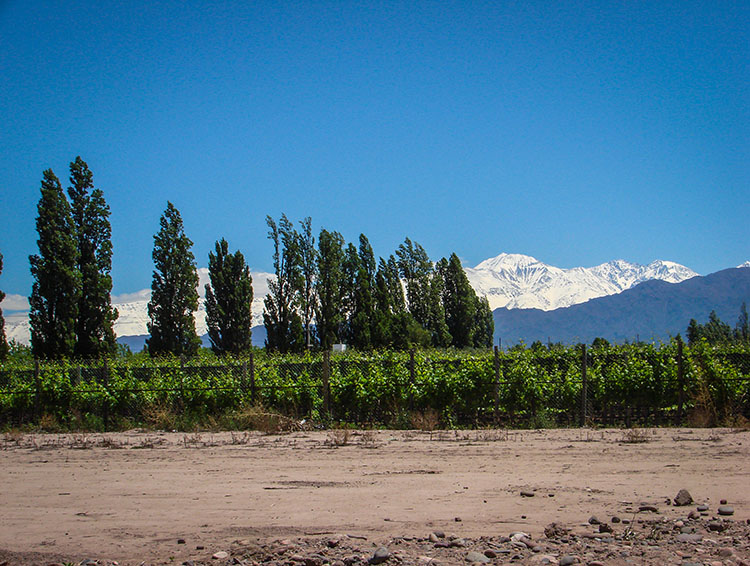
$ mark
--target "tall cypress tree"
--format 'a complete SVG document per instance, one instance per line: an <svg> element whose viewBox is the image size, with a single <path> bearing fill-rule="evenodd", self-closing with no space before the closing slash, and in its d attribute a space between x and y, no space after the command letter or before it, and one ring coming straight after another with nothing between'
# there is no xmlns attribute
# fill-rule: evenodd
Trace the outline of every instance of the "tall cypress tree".
<svg viewBox="0 0 750 566"><path fill-rule="evenodd" d="M229 353L237 355L251 348L252 308L253 295L252 278L244 257L239 250L232 254L228 253L228 243L223 239L215 244L215 253L209 253L209 270L210 284L205 285L208 333L214 352L221 354Z"/></svg>
<svg viewBox="0 0 750 566"><path fill-rule="evenodd" d="M110 216L110 210L105 201L102 191L93 185L93 176L86 163L78 156L70 165L70 179L71 185L68 189L79 254L77 267L81 277L81 291L78 306L78 317L76 325L76 336L75 355L79 357L94 358L113 353L116 348L115 336L113 326L118 314L111 304L112 279L110 274L112 253Z"/></svg>
<svg viewBox="0 0 750 566"><path fill-rule="evenodd" d="M152 293L148 308L149 319L148 328L151 337L147 340L148 351L153 356L169 353L177 355L194 355L200 346L200 340L196 333L194 315L198 307L198 276L194 256L191 250L193 242L185 235L182 219L179 212L169 201L167 207L160 220L160 230L154 237L153 259L155 268L152 281Z"/></svg>
<svg viewBox="0 0 750 566"><path fill-rule="evenodd" d="M364 234L360 234L358 257L356 264L356 272L352 297L352 309L349 322L350 342L353 346L359 349L370 349L373 345L374 308L373 291L375 284L375 262L372 247Z"/></svg>
<svg viewBox="0 0 750 566"><path fill-rule="evenodd" d="M317 333L321 348L326 351L335 343L339 342L339 330L344 320L343 307L344 284L343 277L344 249L344 238L337 232L332 232L322 229L318 237L317 271L318 275L315 282L316 302L316 321Z"/></svg>
<svg viewBox="0 0 750 566"><path fill-rule="evenodd" d="M6 359L9 351L9 347L6 338L4 316L3 318L2 308L0 308L0 360ZM0 252L0 274L2 273L3 267L3 256ZM0 290L0 305L5 297L5 293Z"/></svg>
<svg viewBox="0 0 750 566"><path fill-rule="evenodd" d="M474 323L473 346L479 348L492 348L494 337L494 317L488 300L486 296L482 296L478 300Z"/></svg>
<svg viewBox="0 0 750 566"><path fill-rule="evenodd" d="M76 325L80 293L80 274L78 270L78 249L71 210L59 181L49 168L43 172L36 228L39 235L38 244L39 254L30 256L31 275L34 279L30 299L30 319L32 352L37 358L52 359L73 356L76 340Z"/></svg>

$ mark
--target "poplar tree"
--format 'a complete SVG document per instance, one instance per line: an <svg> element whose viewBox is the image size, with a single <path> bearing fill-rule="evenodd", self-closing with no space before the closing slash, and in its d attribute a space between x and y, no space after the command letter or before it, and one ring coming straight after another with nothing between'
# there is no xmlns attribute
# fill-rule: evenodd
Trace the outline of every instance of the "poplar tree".
<svg viewBox="0 0 750 566"><path fill-rule="evenodd" d="M343 311L344 279L343 267L344 259L344 238L337 232L332 232L322 229L318 239L317 268L318 275L315 282L316 306L316 329L321 348L326 351L339 341L339 330L345 319Z"/></svg>
<svg viewBox="0 0 750 566"><path fill-rule="evenodd" d="M478 306L478 299L474 290L471 286L459 259L454 252L447 261L444 257L438 264L437 269L443 280L442 299L447 327L451 337L451 345L458 348L470 347L474 345L474 334L476 330L476 314Z"/></svg>
<svg viewBox="0 0 750 566"><path fill-rule="evenodd" d="M6 359L9 351L9 347L6 338L4 316L3 318L2 308L0 308L0 360ZM3 267L3 256L0 252L0 274L2 273ZM5 297L5 293L0 290L0 305Z"/></svg>
<svg viewBox="0 0 750 566"><path fill-rule="evenodd" d="M267 333L266 344L267 349L283 353L301 351L304 345L302 322L298 312L298 291L302 277L300 263L299 238L291 223L283 213L278 225L269 215L266 220L269 227L268 238L272 241L274 248L273 262L276 278L268 280L269 292L264 301L264 324Z"/></svg>
<svg viewBox="0 0 750 566"><path fill-rule="evenodd" d="M307 217L300 222L301 232L297 233L299 255L300 273L298 294L306 347L310 348L313 342L312 325L316 305L315 280L317 272L316 252L314 245L315 241L312 233L311 218Z"/></svg>
<svg viewBox="0 0 750 566"><path fill-rule="evenodd" d="M216 353L237 355L251 348L252 311L253 291L250 271L240 250L231 255L228 251L228 244L224 238L215 243L215 253L209 253L209 270L210 284L206 284L206 316L209 338L213 349Z"/></svg>
<svg viewBox="0 0 750 566"><path fill-rule="evenodd" d="M199 280L194 256L191 250L193 242L185 235L182 219L179 212L169 201L167 207L160 220L160 230L154 237L154 247L152 255L155 268L152 281L152 293L148 308L150 337L147 341L148 352L153 356L170 353L176 355L194 355L200 347L200 340L196 333L194 315L198 307L198 293L197 288Z"/></svg>
<svg viewBox="0 0 750 566"><path fill-rule="evenodd" d="M35 227L39 235L37 242L40 254L30 256L30 269L34 280L30 299L30 314L31 342L33 355L38 358L53 359L73 356L76 342L76 325L80 293L80 274L77 268L79 256L75 229L69 205L59 181L52 170L44 170L41 186L41 196L37 206L38 214Z"/></svg>
<svg viewBox="0 0 750 566"><path fill-rule="evenodd" d="M112 253L110 215L110 210L105 201L102 191L93 185L93 176L86 163L78 156L70 165L70 179L71 185L68 190L78 250L78 259L77 268L80 274L81 291L78 304L78 315L76 323L76 343L74 352L77 357L88 358L95 358L116 352L116 343L113 325L118 315L117 311L111 307L112 278L110 274Z"/></svg>
<svg viewBox="0 0 750 566"><path fill-rule="evenodd" d="M479 348L492 348L494 337L494 320L493 313L486 296L482 296L478 301L475 316L474 327L473 346Z"/></svg>

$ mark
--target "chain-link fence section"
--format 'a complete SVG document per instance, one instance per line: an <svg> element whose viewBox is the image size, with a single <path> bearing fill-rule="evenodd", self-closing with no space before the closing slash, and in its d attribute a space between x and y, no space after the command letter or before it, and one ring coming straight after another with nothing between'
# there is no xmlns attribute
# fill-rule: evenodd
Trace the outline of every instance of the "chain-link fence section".
<svg viewBox="0 0 750 566"><path fill-rule="evenodd" d="M19 426L32 423L104 430L144 425L164 429L186 429L201 425L222 428L252 428L258 416L272 412L296 421L343 422L366 426L430 429L459 426L548 427L596 425L613 426L654 425L746 425L750 420L750 350L746 347L711 347L703 343L689 348L676 339L668 344L562 348L548 347L469 352L385 352L337 355L328 352L293 356L251 355L239 361L121 359L90 362L49 362L0 367L0 426Z"/></svg>

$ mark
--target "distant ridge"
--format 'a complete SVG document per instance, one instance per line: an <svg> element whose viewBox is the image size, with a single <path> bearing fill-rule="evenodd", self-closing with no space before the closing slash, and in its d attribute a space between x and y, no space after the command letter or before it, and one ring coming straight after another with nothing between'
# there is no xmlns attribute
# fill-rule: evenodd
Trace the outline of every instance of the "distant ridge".
<svg viewBox="0 0 750 566"><path fill-rule="evenodd" d="M643 340L667 340L672 336L684 334L691 317L704 323L713 309L723 321L734 327L743 301L750 304L750 268L731 268L705 276L697 276L679 283L651 280L614 295L593 299L587 302L550 311L535 309L511 309L501 308L494 310L495 330L495 343L501 338L503 345L512 345L523 341L528 344L538 340L545 343L549 340L566 344L580 342L589 343L598 336L613 342L634 341L637 337Z"/></svg>

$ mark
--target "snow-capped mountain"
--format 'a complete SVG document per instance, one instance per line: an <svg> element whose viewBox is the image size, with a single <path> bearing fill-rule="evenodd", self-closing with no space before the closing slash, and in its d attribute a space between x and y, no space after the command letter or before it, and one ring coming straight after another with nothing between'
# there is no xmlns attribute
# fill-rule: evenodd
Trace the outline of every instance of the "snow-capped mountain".
<svg viewBox="0 0 750 566"><path fill-rule="evenodd" d="M496 257L485 260L473 268L465 268L468 279L478 294L487 296L491 308L535 308L543 310L552 310L584 302L590 299L618 293L647 280L657 279L673 283L682 282L699 274L675 262L656 260L645 266L620 260L616 260L590 268L579 267L568 269L563 269L543 263L528 255L502 253Z"/></svg>

